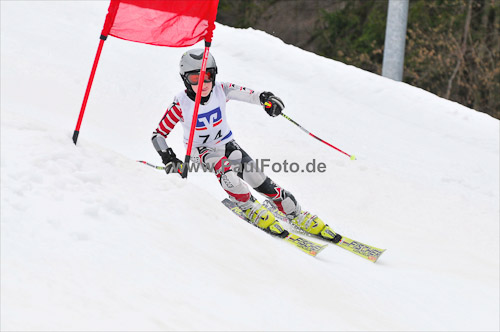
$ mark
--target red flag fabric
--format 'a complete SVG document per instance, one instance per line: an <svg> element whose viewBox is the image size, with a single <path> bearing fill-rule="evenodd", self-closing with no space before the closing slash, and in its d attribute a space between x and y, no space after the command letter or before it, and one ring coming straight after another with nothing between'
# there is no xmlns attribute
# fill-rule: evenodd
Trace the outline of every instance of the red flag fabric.
<svg viewBox="0 0 500 332"><path fill-rule="evenodd" d="M178 47L190 46L203 39L210 43L212 38L212 34L215 27L214 23L217 12L218 0L111 0L106 19L102 32L103 37L109 35L126 40L161 46Z"/></svg>

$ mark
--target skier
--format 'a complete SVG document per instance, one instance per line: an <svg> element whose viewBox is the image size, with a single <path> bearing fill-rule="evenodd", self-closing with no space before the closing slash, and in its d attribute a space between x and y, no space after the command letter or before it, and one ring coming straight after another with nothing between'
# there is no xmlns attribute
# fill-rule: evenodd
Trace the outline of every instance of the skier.
<svg viewBox="0 0 500 332"><path fill-rule="evenodd" d="M336 234L318 217L302 210L296 199L291 193L275 183L258 168L254 160L236 143L226 117L226 103L230 100L237 100L264 106L265 111L272 117L278 116L284 108L282 100L270 92L258 92L230 83L215 81L218 70L214 57L209 53L206 72L202 88L198 117L193 142L193 151L190 156L199 156L200 162L214 172L220 184L234 202L241 208L252 223L273 235L285 237L289 234L279 223L271 212L267 209L251 194L248 185L271 200L278 209L287 216L291 223L299 227L306 232L333 241ZM153 145L160 155L168 173L181 173L182 163L166 142L166 137L180 120L184 130L184 142L187 146L190 131L203 56L204 49L194 49L183 53L180 62L180 74L186 89L175 96L174 100L166 112L152 136Z"/></svg>

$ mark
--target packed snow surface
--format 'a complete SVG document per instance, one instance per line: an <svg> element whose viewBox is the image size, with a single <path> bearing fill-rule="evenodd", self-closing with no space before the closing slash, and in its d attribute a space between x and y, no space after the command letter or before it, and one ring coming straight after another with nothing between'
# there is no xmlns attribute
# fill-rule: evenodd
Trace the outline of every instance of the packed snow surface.
<svg viewBox="0 0 500 332"><path fill-rule="evenodd" d="M103 1L1 1L1 329L33 331L252 330L370 330L415 331L444 330L499 331L499 120L407 85L299 49L261 31L236 29L217 24L211 49L219 68L218 80L243 85L258 91L272 91L284 100L286 114L313 133L358 158L354 161L312 138L283 117L271 118L259 106L233 101L228 103L229 120L237 142L255 159L270 160L266 173L275 181L294 194L304 208L320 216L338 232L356 240L388 249L375 265L331 244L316 259L238 219L219 202L226 196L212 173L192 172L186 181L136 162L142 160L162 164L149 139L175 94L184 88L178 74L178 60L185 49L158 47L109 38L105 44L76 147L71 140L109 2ZM308 163L325 163L324 172L285 172L282 167L285 160L304 169ZM167 142L184 159L181 126L176 127Z"/></svg>

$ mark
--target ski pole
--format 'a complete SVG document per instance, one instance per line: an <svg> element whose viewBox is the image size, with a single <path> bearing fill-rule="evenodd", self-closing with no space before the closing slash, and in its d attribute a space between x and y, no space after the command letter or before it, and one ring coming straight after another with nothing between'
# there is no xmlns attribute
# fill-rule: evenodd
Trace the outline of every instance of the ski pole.
<svg viewBox="0 0 500 332"><path fill-rule="evenodd" d="M346 155L346 156L350 157L351 160L356 160L356 158L354 155L350 155L334 146L331 144L323 140L310 132L303 127L288 116L283 113L281 113L282 116L297 126L302 130L311 136L315 138L325 144Z"/></svg>
<svg viewBox="0 0 500 332"><path fill-rule="evenodd" d="M164 170L167 168L164 166L159 166L149 163L145 161L142 161L138 160L137 162L144 164L159 170ZM182 171L183 167L182 165L177 171L178 174L182 175Z"/></svg>
<svg viewBox="0 0 500 332"><path fill-rule="evenodd" d="M159 170L165 170L166 168L167 167L161 166L157 166L152 164L145 161L141 161L139 160L136 162L142 163L149 166Z"/></svg>

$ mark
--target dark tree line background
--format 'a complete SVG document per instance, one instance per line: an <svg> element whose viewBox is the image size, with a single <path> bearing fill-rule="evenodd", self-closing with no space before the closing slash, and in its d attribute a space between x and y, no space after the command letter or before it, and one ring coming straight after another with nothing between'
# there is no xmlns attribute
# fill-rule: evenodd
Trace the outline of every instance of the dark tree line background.
<svg viewBox="0 0 500 332"><path fill-rule="evenodd" d="M406 44L405 65L403 81L500 119L500 66L498 62L500 54L500 0L410 0ZM384 0L220 0L217 21L226 25L243 28L252 27L272 34L286 42L321 55L376 73L381 75L388 1Z"/></svg>

